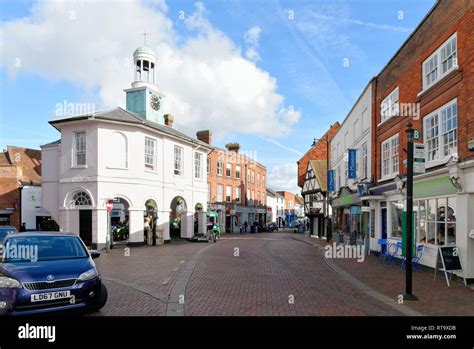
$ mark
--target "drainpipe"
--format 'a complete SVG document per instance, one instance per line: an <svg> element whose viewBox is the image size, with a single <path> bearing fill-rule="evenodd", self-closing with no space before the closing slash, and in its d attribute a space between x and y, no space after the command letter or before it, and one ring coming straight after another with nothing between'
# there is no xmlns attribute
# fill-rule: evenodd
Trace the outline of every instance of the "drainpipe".
<svg viewBox="0 0 474 349"><path fill-rule="evenodd" d="M18 189L19 191L19 222L18 231L22 230L21 229L22 223L22 195L23 185L21 184Z"/></svg>

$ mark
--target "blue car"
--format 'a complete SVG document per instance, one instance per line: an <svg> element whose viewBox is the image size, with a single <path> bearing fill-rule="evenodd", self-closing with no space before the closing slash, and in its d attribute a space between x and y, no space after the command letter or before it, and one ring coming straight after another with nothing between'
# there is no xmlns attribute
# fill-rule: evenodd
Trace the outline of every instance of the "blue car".
<svg viewBox="0 0 474 349"><path fill-rule="evenodd" d="M46 232L26 232L7 235L4 241L0 266L0 315L26 315L73 310L99 311L107 302L107 291L92 259L99 257L101 253L95 252L89 253L81 239L76 234L68 233Z"/></svg>
<svg viewBox="0 0 474 349"><path fill-rule="evenodd" d="M17 231L17 229L15 227L11 226L0 226L0 244L1 244L3 240L6 236L10 234L18 232Z"/></svg>

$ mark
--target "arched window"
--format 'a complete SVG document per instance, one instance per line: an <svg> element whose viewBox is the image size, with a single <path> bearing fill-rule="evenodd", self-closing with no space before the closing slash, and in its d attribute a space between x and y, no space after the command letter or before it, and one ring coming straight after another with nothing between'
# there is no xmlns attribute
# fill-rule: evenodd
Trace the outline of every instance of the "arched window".
<svg viewBox="0 0 474 349"><path fill-rule="evenodd" d="M118 168L123 169L128 167L128 158L127 141L126 136L119 132L113 132L109 143L108 160L108 168Z"/></svg>
<svg viewBox="0 0 474 349"><path fill-rule="evenodd" d="M76 193L75 193L71 201L71 205L75 207L80 206L92 206L92 201L90 197L86 192L81 191Z"/></svg>

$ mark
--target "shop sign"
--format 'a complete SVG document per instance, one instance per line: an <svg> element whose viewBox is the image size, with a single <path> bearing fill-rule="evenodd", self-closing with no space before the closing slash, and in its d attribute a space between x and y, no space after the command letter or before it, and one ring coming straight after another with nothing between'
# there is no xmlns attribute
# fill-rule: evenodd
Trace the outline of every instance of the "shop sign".
<svg viewBox="0 0 474 349"><path fill-rule="evenodd" d="M357 215L361 214L361 207L359 206L351 206L351 214L353 215Z"/></svg>
<svg viewBox="0 0 474 349"><path fill-rule="evenodd" d="M348 178L350 179L354 179L357 177L356 170L356 149L348 149Z"/></svg>
<svg viewBox="0 0 474 349"><path fill-rule="evenodd" d="M414 143L414 158L413 169L414 173L425 173L425 147L423 143Z"/></svg>
<svg viewBox="0 0 474 349"><path fill-rule="evenodd" d="M334 170L328 170L327 173L327 183L328 189L327 187L328 192L334 192L335 190L335 183Z"/></svg>

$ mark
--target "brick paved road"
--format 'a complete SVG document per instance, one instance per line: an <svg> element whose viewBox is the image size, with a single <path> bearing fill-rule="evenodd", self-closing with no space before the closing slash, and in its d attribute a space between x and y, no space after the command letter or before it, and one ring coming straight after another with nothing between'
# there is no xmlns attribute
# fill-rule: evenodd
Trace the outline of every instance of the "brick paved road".
<svg viewBox="0 0 474 349"><path fill-rule="evenodd" d="M227 235L215 244L199 243L174 243L166 246L132 248L128 257L122 248L114 249L111 254L103 253L96 263L109 290L109 301L102 311L96 314L104 316L115 315L191 315L256 315L280 316L285 315L411 315L408 308L399 305L393 300L344 278L326 263L317 246L311 245L311 239L290 233L272 233L268 234ZM184 297L184 304L178 302ZM236 247L239 255L235 257Z"/></svg>
<svg viewBox="0 0 474 349"><path fill-rule="evenodd" d="M243 315L258 316L305 315L404 315L397 308L396 303L392 306L374 298L342 278L327 265L322 256L314 246L294 239L295 235L288 233L273 233L252 235L227 235L214 246L203 253L186 289L185 315ZM238 250L239 256L233 255Z"/></svg>

